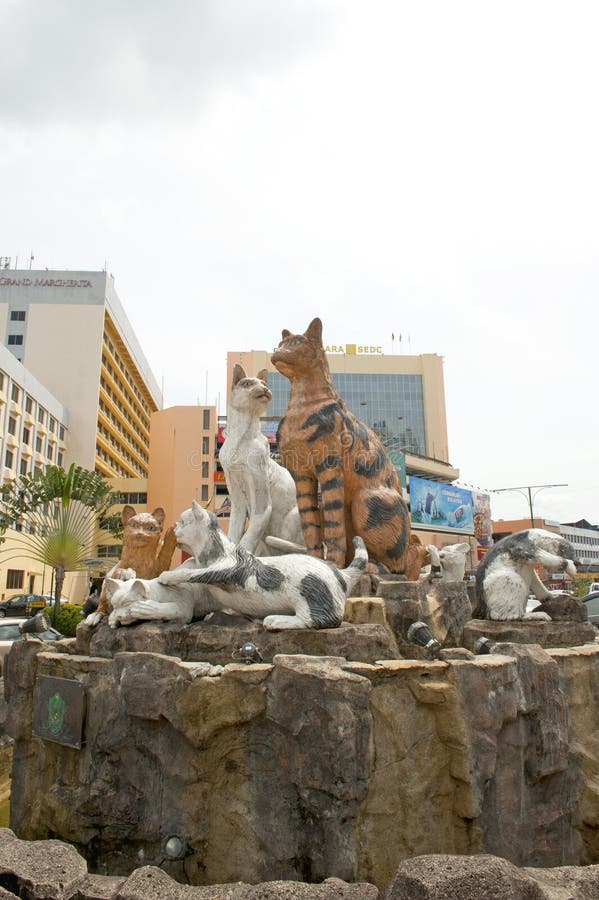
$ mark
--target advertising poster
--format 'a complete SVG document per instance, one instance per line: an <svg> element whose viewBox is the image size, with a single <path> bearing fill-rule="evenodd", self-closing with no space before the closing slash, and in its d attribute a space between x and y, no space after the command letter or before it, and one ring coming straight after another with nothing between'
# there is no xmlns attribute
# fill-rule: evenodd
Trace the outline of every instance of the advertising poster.
<svg viewBox="0 0 599 900"><path fill-rule="evenodd" d="M472 497L474 528L474 532L477 542L477 557L480 560L493 544L490 498L490 494L472 491Z"/></svg>
<svg viewBox="0 0 599 900"><path fill-rule="evenodd" d="M411 520L413 525L424 529L450 531L469 535L474 534L473 510L471 492L465 489L453 486L447 483L435 482L413 476L410 479L410 504Z"/></svg>

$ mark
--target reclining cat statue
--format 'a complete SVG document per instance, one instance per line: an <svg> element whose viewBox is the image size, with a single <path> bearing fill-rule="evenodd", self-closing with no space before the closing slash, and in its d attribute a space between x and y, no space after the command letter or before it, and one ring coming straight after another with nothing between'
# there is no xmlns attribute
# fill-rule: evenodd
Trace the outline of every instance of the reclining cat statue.
<svg viewBox="0 0 599 900"><path fill-rule="evenodd" d="M347 569L339 570L320 559L304 554L293 554L259 558L230 540L221 530L216 516L194 501L191 508L183 512L175 528L178 545L194 556L177 569L162 573L157 580L110 584L112 611L109 623L113 626L149 619L175 620L188 623L196 615L221 608L262 619L266 630L338 627L342 621L347 596L367 566L368 557L363 541L358 537L354 538L355 557Z"/></svg>

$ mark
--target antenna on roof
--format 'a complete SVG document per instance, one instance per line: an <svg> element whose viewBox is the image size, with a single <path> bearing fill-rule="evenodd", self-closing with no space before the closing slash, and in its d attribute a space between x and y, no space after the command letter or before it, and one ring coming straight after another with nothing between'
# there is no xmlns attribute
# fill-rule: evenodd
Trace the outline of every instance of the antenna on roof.
<svg viewBox="0 0 599 900"><path fill-rule="evenodd" d="M35 258L33 252L33 250L32 249L30 253L29 266L29 270L31 270L32 266L32 264Z"/></svg>

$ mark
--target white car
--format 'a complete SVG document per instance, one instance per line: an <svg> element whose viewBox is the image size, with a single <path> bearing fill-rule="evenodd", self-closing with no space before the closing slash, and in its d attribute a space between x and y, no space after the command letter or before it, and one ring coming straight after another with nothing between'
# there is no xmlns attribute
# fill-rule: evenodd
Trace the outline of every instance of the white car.
<svg viewBox="0 0 599 900"><path fill-rule="evenodd" d="M4 618L0 620L0 676L4 671L5 659L15 641L24 639L25 635L21 632L19 627L31 620L24 620L21 618ZM46 641L53 641L60 640L65 636L53 628L47 630L39 633L34 636Z"/></svg>

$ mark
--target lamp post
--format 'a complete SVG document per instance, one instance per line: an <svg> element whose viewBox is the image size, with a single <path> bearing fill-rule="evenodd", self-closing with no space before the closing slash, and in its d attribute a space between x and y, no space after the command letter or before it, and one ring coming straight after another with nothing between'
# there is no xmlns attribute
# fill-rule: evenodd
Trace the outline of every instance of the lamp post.
<svg viewBox="0 0 599 900"><path fill-rule="evenodd" d="M545 485L534 485L513 487L498 489L493 489L491 493L497 493L513 491L520 493L528 499L531 524L532 529L535 527L533 507L533 500L540 491L547 488L565 487L569 485L565 484L547 484ZM536 493L532 493L533 489Z"/></svg>

